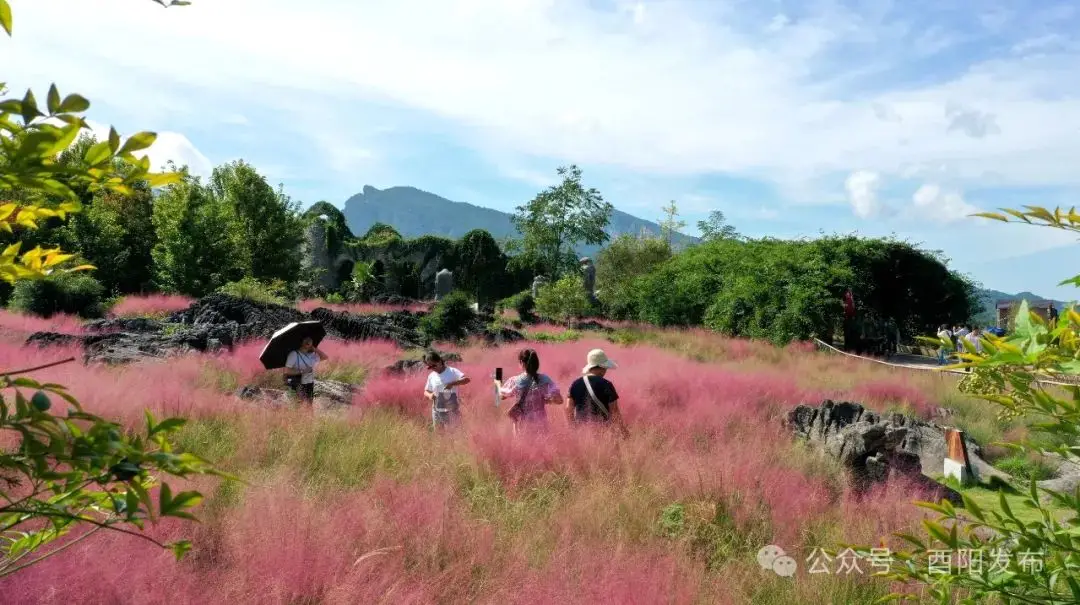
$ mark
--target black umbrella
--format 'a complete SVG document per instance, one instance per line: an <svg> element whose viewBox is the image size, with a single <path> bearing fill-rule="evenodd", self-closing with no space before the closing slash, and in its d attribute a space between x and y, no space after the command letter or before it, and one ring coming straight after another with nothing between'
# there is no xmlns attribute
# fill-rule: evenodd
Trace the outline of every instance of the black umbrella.
<svg viewBox="0 0 1080 605"><path fill-rule="evenodd" d="M259 358L266 369L284 368L289 353L299 349L303 340L310 337L316 346L320 343L325 336L325 329L320 321L292 322L275 332L263 349Z"/></svg>

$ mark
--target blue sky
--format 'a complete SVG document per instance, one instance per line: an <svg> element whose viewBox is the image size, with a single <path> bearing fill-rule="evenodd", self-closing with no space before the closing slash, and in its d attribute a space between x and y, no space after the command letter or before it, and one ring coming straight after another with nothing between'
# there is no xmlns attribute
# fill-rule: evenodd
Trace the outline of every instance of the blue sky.
<svg viewBox="0 0 1080 605"><path fill-rule="evenodd" d="M243 157L305 204L324 199L339 205L364 186L413 185L458 200L509 211L553 181L557 165L572 163L621 210L655 220L666 201L676 200L689 226L717 208L742 231L753 236L813 236L821 231L902 237L945 252L954 267L997 289L1073 298L1075 289L1055 287L1080 267L1075 238L1064 232L990 224L967 214L1004 205L1073 205L1080 186L1080 38L1080 8L1073 2L674 0L195 0L192 6L165 10L147 0L13 0L15 39L0 39L4 78L16 91L32 85L42 98L50 81L93 100L89 118L125 133L153 129L161 136L150 154L155 163L173 158L204 174L217 163ZM69 28L61 37L53 33L58 22Z"/></svg>

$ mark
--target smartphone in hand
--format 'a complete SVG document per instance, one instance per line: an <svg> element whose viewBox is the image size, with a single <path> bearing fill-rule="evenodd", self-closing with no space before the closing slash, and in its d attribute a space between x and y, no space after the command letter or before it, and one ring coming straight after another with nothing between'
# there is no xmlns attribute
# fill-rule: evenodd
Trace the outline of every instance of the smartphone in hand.
<svg viewBox="0 0 1080 605"><path fill-rule="evenodd" d="M499 368L495 368L494 375L495 380L500 381L500 383L503 379L503 370L500 366Z"/></svg>

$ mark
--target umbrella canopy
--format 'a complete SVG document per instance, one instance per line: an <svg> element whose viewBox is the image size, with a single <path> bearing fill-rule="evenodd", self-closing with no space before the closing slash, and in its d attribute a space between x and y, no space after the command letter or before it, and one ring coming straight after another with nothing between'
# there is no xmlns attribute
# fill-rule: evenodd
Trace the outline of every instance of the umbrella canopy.
<svg viewBox="0 0 1080 605"><path fill-rule="evenodd" d="M299 349L303 340L310 337L316 346L320 343L325 336L325 329L320 321L292 322L275 332L264 347L259 358L266 369L284 368L289 353Z"/></svg>

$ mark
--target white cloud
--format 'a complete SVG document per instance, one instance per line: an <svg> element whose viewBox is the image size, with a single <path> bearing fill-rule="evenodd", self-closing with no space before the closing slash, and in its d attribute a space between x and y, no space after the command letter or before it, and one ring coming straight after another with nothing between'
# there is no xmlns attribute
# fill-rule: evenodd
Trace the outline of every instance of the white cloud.
<svg viewBox="0 0 1080 605"><path fill-rule="evenodd" d="M340 115L352 113L364 99L401 104L456 124L455 134L487 152L612 165L657 174L725 173L767 180L792 195L826 177L859 168L887 179L915 166L942 166L952 182L965 185L992 177L1002 186L1080 186L1074 159L1080 155L1080 56L1076 49L1050 47L1039 55L984 54L955 75L930 74L913 81L906 62L916 44L931 53L966 32L911 27L918 4L905 13L857 14L828 1L797 20L745 13L747 3L678 1L625 4L631 13L606 11L568 0L401 0L394 2L259 0L207 1L168 11L149 3L90 3L83 0L41 0L17 5L15 41L0 40L9 82L43 81L43 73L78 84L95 99L159 121L182 114L199 120L199 96L207 90L243 97L253 106L315 131L332 127L338 116L312 112L308 98L334 98ZM188 93L164 113L155 77L177 82ZM987 30L1000 33L1015 27L1023 15L986 13L982 21ZM56 13L82 25L59 39L50 30ZM348 152L341 165L354 167L363 157Z"/></svg>
<svg viewBox="0 0 1080 605"><path fill-rule="evenodd" d="M191 174L205 178L209 177L213 168L213 163L184 135L176 132L164 131L156 133L157 137L153 145L147 149L134 153L138 157L146 156L150 158L151 171L157 171L163 169L170 160L180 167L187 165ZM97 140L101 141L108 140L110 126L88 119L87 124ZM122 141L132 133L120 133Z"/></svg>
<svg viewBox="0 0 1080 605"><path fill-rule="evenodd" d="M878 193L881 183L881 178L878 173L865 170L860 170L850 174L845 181L845 186L850 204L855 215L861 218L871 218L877 216L882 211L882 206L878 198Z"/></svg>
<svg viewBox="0 0 1080 605"><path fill-rule="evenodd" d="M971 214L979 212L980 209L966 202L962 194L957 191L948 191L936 184L923 184L913 195L912 200L915 208L921 216L941 223L948 224L969 218Z"/></svg>

